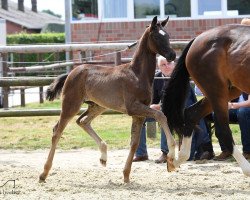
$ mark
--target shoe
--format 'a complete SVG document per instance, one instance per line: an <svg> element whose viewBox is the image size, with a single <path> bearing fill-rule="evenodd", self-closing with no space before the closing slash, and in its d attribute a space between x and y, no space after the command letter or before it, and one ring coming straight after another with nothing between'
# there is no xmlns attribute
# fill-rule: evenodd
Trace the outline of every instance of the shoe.
<svg viewBox="0 0 250 200"><path fill-rule="evenodd" d="M159 158L155 160L155 163L159 164L162 163L166 163L167 161L167 154L166 153L162 153L162 154Z"/></svg>
<svg viewBox="0 0 250 200"><path fill-rule="evenodd" d="M145 156L135 156L133 160L133 162L137 162L144 161L148 160L148 155L143 155Z"/></svg>
<svg viewBox="0 0 250 200"><path fill-rule="evenodd" d="M228 151L222 151L220 154L220 155L214 157L214 160L217 161L223 161L228 159L232 157L232 154Z"/></svg>
<svg viewBox="0 0 250 200"><path fill-rule="evenodd" d="M202 153L199 159L200 160L210 160L214 158L215 156L214 152L212 152L206 151Z"/></svg>
<svg viewBox="0 0 250 200"><path fill-rule="evenodd" d="M250 158L250 153L248 153L244 152L243 155L245 158L245 159L249 160Z"/></svg>

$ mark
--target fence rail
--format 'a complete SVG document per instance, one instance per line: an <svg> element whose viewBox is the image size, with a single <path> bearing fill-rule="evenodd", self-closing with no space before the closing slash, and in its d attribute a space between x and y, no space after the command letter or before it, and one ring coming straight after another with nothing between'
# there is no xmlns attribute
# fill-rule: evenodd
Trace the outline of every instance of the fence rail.
<svg viewBox="0 0 250 200"><path fill-rule="evenodd" d="M13 77L9 78L0 78L0 87L4 87L19 86L37 86L35 87L41 86L45 86L50 84L51 83L52 83L55 78L56 77Z"/></svg>
<svg viewBox="0 0 250 200"><path fill-rule="evenodd" d="M31 109L27 110L0 110L0 118L3 117L19 117L36 116L56 116L60 115L61 111L61 109ZM108 110L103 113L104 115L115 114L122 114L120 113L112 110ZM79 112L78 115L79 115L85 111L86 111L86 108L82 108Z"/></svg>
<svg viewBox="0 0 250 200"><path fill-rule="evenodd" d="M43 45L30 45L8 46L0 46L0 59L2 60L0 68L0 107L2 103L2 105L6 110L9 106L8 99L8 95L10 91L11 87L22 86L33 86L40 87L40 102L43 103L43 86L49 85L54 79L53 77L8 77L10 71L12 73L29 72L36 72L45 71L49 69L68 67L79 63L71 62L59 63L47 65L32 66L28 67L21 66L16 68L14 67L8 67L9 62L8 59L8 53L19 53L22 55L28 53L36 53L39 55L40 53L57 52L69 52L73 56L73 52L80 51L85 52L84 54L80 53L81 56L87 55L86 51L107 50L114 51L115 55L114 62L115 66L120 64L125 60L121 58L121 50L131 49L130 48L135 45L130 43L103 43L101 44L65 44ZM188 42L186 41L172 41L171 46L176 50L181 50L185 47ZM21 106L25 106L25 88L21 88ZM81 60L82 58L78 59Z"/></svg>
<svg viewBox="0 0 250 200"><path fill-rule="evenodd" d="M83 51L88 51L107 50L118 51L126 48L132 44L130 43L99 43L97 44L64 44L44 45L28 45L8 46L0 46L0 52L1 54L8 53L39 53L58 52L62 52ZM182 49L186 46L188 42L186 41L171 41L171 44L172 48L177 49Z"/></svg>

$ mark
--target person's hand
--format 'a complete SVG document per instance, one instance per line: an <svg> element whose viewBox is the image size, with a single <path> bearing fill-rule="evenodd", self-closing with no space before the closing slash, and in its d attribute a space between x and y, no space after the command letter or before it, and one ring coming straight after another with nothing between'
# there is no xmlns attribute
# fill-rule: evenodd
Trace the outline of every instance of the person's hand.
<svg viewBox="0 0 250 200"><path fill-rule="evenodd" d="M233 102L229 102L228 105L228 109L235 109L235 106Z"/></svg>
<svg viewBox="0 0 250 200"><path fill-rule="evenodd" d="M150 107L151 108L155 110L160 110L160 104L151 104Z"/></svg>

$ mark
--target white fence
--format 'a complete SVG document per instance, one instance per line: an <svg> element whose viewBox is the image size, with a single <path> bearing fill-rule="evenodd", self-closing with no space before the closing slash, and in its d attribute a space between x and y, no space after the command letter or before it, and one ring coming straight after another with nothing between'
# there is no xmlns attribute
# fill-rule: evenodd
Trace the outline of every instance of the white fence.
<svg viewBox="0 0 250 200"><path fill-rule="evenodd" d="M114 59L114 62L116 65L121 64L122 60L120 51L125 51L131 47L134 43L103 43L101 44L60 44L48 45L29 45L7 46L0 46L0 60L2 61L0 67L0 105L2 104L3 108L9 108L10 105L9 100L9 92L12 87L23 86L44 86L49 84L53 81L53 77L28 77L8 77L8 72L27 71L34 71L45 70L49 68L64 67L72 66L76 63L70 61L66 63L61 63L49 65L44 65L27 67L13 68L8 66L9 62L9 58L11 53L17 53L24 54L35 53L60 52L67 52L72 55L77 52L97 51L106 51L108 50L116 55ZM187 45L188 41L175 41L171 42L171 46L176 50L181 50ZM40 102L44 102L41 99L43 95L40 93ZM25 95L20 94L22 103L22 99ZM40 88L39 93L44 92ZM24 92L23 87L20 93ZM81 53L78 55L82 55Z"/></svg>

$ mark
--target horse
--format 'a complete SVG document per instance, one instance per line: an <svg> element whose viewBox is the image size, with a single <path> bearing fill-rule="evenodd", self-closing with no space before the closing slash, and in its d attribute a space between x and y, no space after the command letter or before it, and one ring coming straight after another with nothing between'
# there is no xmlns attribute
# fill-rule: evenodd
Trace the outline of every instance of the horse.
<svg viewBox="0 0 250 200"><path fill-rule="evenodd" d="M236 148L229 125L228 102L233 99L238 97L243 91L250 94L250 26L235 24L221 26L205 31L188 43L181 55L172 74L169 84L165 91L163 96L162 109L163 113L167 116L169 126L173 128L179 136L183 136L182 145L177 158L170 167L168 171L173 171L177 168L189 158L192 135L192 132L199 120L214 111L215 124L218 129L218 139L222 141L238 163L245 175L250 176L250 165L237 148ZM184 103L187 96L188 87L190 81L190 77L201 90L205 97L185 110Z"/></svg>
<svg viewBox="0 0 250 200"><path fill-rule="evenodd" d="M61 136L64 129L70 120L78 113L83 102L88 103L88 108L75 122L94 139L98 146L101 153L100 162L103 166L106 166L107 158L107 145L91 127L91 121L106 110L111 109L132 116L131 136L130 149L123 172L124 178L124 182L128 184L134 154L139 144L140 131L145 118L148 117L153 117L160 123L165 132L169 142L170 151L174 154L175 142L170 133L165 115L160 111L153 110L149 107L151 100L152 87L156 66L156 55L159 54L163 56L169 61L175 60L176 56L175 52L170 46L169 35L164 28L168 24L169 17L160 23L155 16L149 26L148 26L138 42L138 46L130 63L114 67L90 65L84 64L77 67L68 74L64 74L57 77L53 83L49 87L47 91L47 99L51 101L55 99L62 91L62 110L58 121L53 129L52 143L49 154L42 173L39 178L40 182L44 182L51 168L57 144Z"/></svg>

